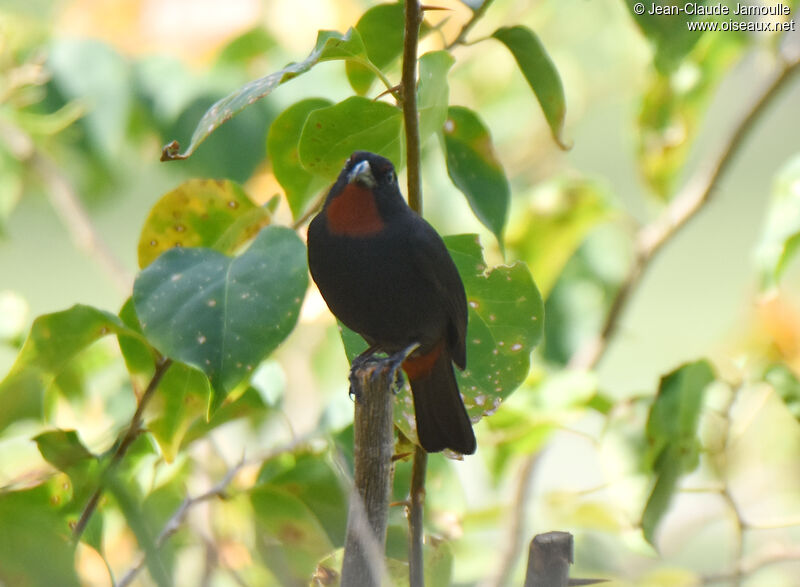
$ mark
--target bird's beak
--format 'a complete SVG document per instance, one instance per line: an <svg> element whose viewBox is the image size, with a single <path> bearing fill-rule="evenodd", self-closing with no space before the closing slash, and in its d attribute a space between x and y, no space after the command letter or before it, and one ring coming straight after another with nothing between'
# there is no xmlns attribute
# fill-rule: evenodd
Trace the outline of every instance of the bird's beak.
<svg viewBox="0 0 800 587"><path fill-rule="evenodd" d="M374 188L377 184L377 183L373 175L369 161L363 160L355 165L348 174L347 179L348 183L358 183L368 188Z"/></svg>

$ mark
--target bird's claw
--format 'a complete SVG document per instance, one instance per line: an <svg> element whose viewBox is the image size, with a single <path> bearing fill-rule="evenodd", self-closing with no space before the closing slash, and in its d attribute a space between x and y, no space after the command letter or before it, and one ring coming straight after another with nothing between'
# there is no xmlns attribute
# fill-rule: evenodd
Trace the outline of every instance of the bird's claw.
<svg viewBox="0 0 800 587"><path fill-rule="evenodd" d="M386 372L393 393L396 394L400 392L405 384L402 368L404 361L420 346L417 342L406 348L385 358L375 358L375 349L369 349L353 360L349 377L350 388L349 392L350 398L357 402L360 398L360 385L358 372L368 367L374 367L369 375L371 383L376 383L382 375Z"/></svg>

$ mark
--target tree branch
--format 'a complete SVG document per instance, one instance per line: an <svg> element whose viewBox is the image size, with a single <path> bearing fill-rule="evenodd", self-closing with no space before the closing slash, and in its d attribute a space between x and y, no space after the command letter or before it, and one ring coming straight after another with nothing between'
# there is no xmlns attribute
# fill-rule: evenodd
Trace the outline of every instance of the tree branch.
<svg viewBox="0 0 800 587"><path fill-rule="evenodd" d="M586 370L594 368L603 357L610 341L616 331L627 303L656 254L694 217L709 203L720 179L728 169L751 132L772 102L800 70L800 59L796 58L783 66L761 90L751 106L744 113L720 151L701 168L674 199L661 216L641 229L636 236L637 255L624 281L613 300L600 333L597 337L579 349L571 358L568 365L571 369ZM522 541L515 537L516 530L512 522L510 543L516 554L505 558L497 576L507 576L518 559ZM525 500L516 503L512 514L515 520L524 520L526 516ZM519 481L519 487L524 489L530 481L523 474ZM527 465L533 464L538 455L528 457ZM526 466L522 469L532 471L533 467ZM518 489L517 496L522 492Z"/></svg>
<svg viewBox="0 0 800 587"><path fill-rule="evenodd" d="M195 497L186 497L167 522L155 541L155 549L160 549L172 535L176 533L184 522L190 509L199 504L217 497L224 498L227 488L245 464L244 458L238 464L227 472L223 479L207 491ZM116 584L116 587L128 587L146 563L146 555L142 552L137 561Z"/></svg>
<svg viewBox="0 0 800 587"><path fill-rule="evenodd" d="M709 160L687 183L658 218L639 230L636 239L637 254L625 280L616 294L599 335L575 353L569 363L570 368L582 370L592 369L600 360L617 329L622 315L631 295L658 252L693 218L709 203L720 180L740 151L752 131L771 103L800 70L800 59L783 66L761 90L752 105L743 115L718 153Z"/></svg>
<svg viewBox="0 0 800 587"><path fill-rule="evenodd" d="M44 183L49 201L66 229L74 245L94 259L105 271L119 292L128 295L130 291L133 279L129 272L111 250L101 235L97 232L79 198L68 179L49 156L36 147L33 139L23 130L5 121L0 121L0 137L18 160L27 162Z"/></svg>
<svg viewBox="0 0 800 587"><path fill-rule="evenodd" d="M417 49L419 37L419 30L422 20L422 13L419 0L408 0L405 4L405 24L401 87L406 140L408 200L409 206L420 215L422 214L422 195L420 165L420 141L417 105L416 71L417 65Z"/></svg>
<svg viewBox="0 0 800 587"><path fill-rule="evenodd" d="M171 359L161 357L157 363L155 371L145 391L140 398L135 412L109 463L100 478L100 483L90 498L73 530L73 536L76 541L80 540L82 534L96 509L103 492L103 479L115 468L125 455L130 446L140 433L143 413L148 403L158 386L161 379L172 363Z"/></svg>
<svg viewBox="0 0 800 587"><path fill-rule="evenodd" d="M356 397L354 421L354 484L350 498L341 581L343 587L369 587L381 585L385 572L384 558L386 534L393 467L392 458L394 445L393 406L394 395L391 391L394 375L379 359L364 365L354 364L351 379Z"/></svg>

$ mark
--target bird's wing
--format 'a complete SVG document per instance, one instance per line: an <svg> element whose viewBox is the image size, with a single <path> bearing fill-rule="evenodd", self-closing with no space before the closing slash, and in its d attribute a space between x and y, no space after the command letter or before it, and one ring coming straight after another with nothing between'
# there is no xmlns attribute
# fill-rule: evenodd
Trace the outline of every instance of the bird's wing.
<svg viewBox="0 0 800 587"><path fill-rule="evenodd" d="M448 316L448 344L454 363L463 370L466 365L466 336L468 312L465 292L462 281L454 263L441 237L424 219L416 215L409 234L409 249L412 253L414 261L424 278L433 284L443 300Z"/></svg>

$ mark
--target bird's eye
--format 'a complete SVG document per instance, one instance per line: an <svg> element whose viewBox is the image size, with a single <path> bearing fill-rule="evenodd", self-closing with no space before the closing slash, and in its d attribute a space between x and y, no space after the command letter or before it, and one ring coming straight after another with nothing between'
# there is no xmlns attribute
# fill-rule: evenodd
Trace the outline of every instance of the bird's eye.
<svg viewBox="0 0 800 587"><path fill-rule="evenodd" d="M396 181L396 176L394 171L390 169L389 169L386 174L386 178L389 183L392 183Z"/></svg>

